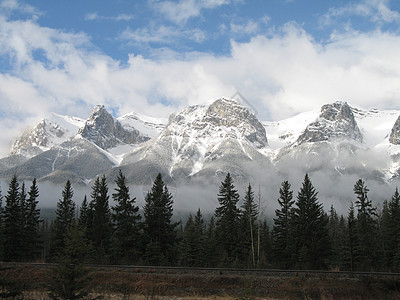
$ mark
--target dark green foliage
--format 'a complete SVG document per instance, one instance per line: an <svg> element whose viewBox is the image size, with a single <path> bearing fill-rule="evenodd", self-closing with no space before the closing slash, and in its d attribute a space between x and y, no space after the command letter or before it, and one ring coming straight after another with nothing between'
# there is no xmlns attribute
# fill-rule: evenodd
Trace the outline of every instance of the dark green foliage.
<svg viewBox="0 0 400 300"><path fill-rule="evenodd" d="M331 252L329 262L331 268L341 270L349 268L348 251L348 231L347 226L345 220L342 215L340 218L332 205L328 217L328 230L329 236L331 243Z"/></svg>
<svg viewBox="0 0 400 300"><path fill-rule="evenodd" d="M398 271L400 270L400 261L398 260L400 252L400 195L397 187L390 201L389 202L385 201L383 205L382 214L380 218L380 233L381 241L380 245L384 248L383 249L384 262L386 269Z"/></svg>
<svg viewBox="0 0 400 300"><path fill-rule="evenodd" d="M111 238L112 232L111 215L109 205L108 184L104 175L101 178L97 177L92 188L91 196L92 200L90 204L92 213L92 220L88 221L91 223L91 228L88 228L90 236L94 249L95 258L98 263L109 263L111 252Z"/></svg>
<svg viewBox="0 0 400 300"><path fill-rule="evenodd" d="M358 268L364 270L370 270L379 267L377 263L378 256L377 249L377 219L376 208L372 206L372 202L368 198L368 189L363 180L359 179L354 186L353 190L356 195L357 199L355 203L357 207L357 211L356 234L357 238L356 249Z"/></svg>
<svg viewBox="0 0 400 300"><path fill-rule="evenodd" d="M329 253L329 242L327 226L327 217L324 212L321 204L318 202L317 193L310 180L308 174L306 174L301 188L298 193L296 205L294 209L293 222L293 235L295 248L294 255L294 259L297 268L305 268L320 269L326 267L326 263Z"/></svg>
<svg viewBox="0 0 400 300"><path fill-rule="evenodd" d="M348 227L347 225L348 231L348 250L350 269L352 271L354 270L356 258L357 233L356 231L357 225L356 227L357 222L356 221L354 207L353 202L351 202L350 205L348 216Z"/></svg>
<svg viewBox="0 0 400 300"><path fill-rule="evenodd" d="M257 224L257 218L259 213L257 205L254 200L254 192L251 185L249 184L244 197L244 202L241 208L239 220L239 235L240 259L244 265L255 268L257 263L256 251L257 245L257 237L256 239L258 229Z"/></svg>
<svg viewBox="0 0 400 300"><path fill-rule="evenodd" d="M264 219L262 223L260 225L258 230L260 238L259 239L260 246L259 249L257 267L262 268L269 268L271 263L270 263L272 255L272 243L270 230L266 219Z"/></svg>
<svg viewBox="0 0 400 300"><path fill-rule="evenodd" d="M59 200L57 204L56 217L53 224L52 229L52 238L50 252L50 256L52 260L56 259L58 254L64 249L65 243L65 238L67 233L70 228L74 223L75 217L75 204L72 199L74 193L72 189L71 182L68 180L66 183L62 192L62 199Z"/></svg>
<svg viewBox="0 0 400 300"><path fill-rule="evenodd" d="M135 202L136 198L130 198L129 189L127 185L126 177L120 171L116 182L117 186L116 191L112 196L116 204L113 208L112 219L114 227L113 239L113 250L114 262L129 263L137 262L139 259L140 240L139 223L141 217L138 213L139 207L135 206Z"/></svg>
<svg viewBox="0 0 400 300"><path fill-rule="evenodd" d="M29 197L27 199L25 203L25 211L26 215L25 224L25 233L26 255L26 260L34 260L38 258L40 254L41 247L40 224L40 210L38 206L39 201L37 199L39 195L39 190L36 183L36 179L34 179L28 193Z"/></svg>
<svg viewBox="0 0 400 300"><path fill-rule="evenodd" d="M195 217L190 214L184 228L183 235L182 239L180 243L180 265L191 267L196 266L203 266L204 262L204 254L205 230L203 218L199 208Z"/></svg>
<svg viewBox="0 0 400 300"><path fill-rule="evenodd" d="M19 184L16 176L14 175L10 181L8 193L5 197L4 218L4 261L22 261L24 253L23 250L24 226L24 221L23 217L24 213L24 209L21 205L20 198L21 194L19 190Z"/></svg>
<svg viewBox="0 0 400 300"><path fill-rule="evenodd" d="M278 200L279 208L275 210L276 219L274 217L274 225L272 233L273 243L273 255L276 263L278 267L286 268L291 265L291 254L293 250L293 241L291 235L292 216L293 214L292 210L295 202L293 199L293 191L291 190L291 186L288 181L284 181L281 185L279 192L280 196Z"/></svg>
<svg viewBox="0 0 400 300"><path fill-rule="evenodd" d="M90 249L90 245L82 228L76 224L69 228L65 238L64 247L58 259L59 263L53 270L48 288L49 290L49 296L53 299L66 299L70 300L75 299L80 299L86 296L88 293L87 287L90 279L88 270L85 266Z"/></svg>
<svg viewBox="0 0 400 300"><path fill-rule="evenodd" d="M163 182L161 174L158 174L151 189L147 194L145 199L144 214L144 222L143 226L144 232L144 238L146 253L146 259L148 264L154 264L173 263L176 259L176 252L177 235L176 228L179 223L173 223L171 219L173 214L173 201L171 196L165 183ZM160 253L158 262L156 254Z"/></svg>
<svg viewBox="0 0 400 300"><path fill-rule="evenodd" d="M3 204L3 199L2 194L0 189L0 261L2 261L4 256L4 235L3 218L3 209L4 211Z"/></svg>
<svg viewBox="0 0 400 300"><path fill-rule="evenodd" d="M217 240L218 244L221 249L221 253L225 256L225 260L224 264L228 266L232 266L232 264L236 259L238 255L238 223L240 212L236 205L237 205L240 196L234 186L232 176L228 173L219 188L218 198L217 199L220 206L215 209Z"/></svg>
<svg viewBox="0 0 400 300"><path fill-rule="evenodd" d="M204 258L204 266L209 267L214 267L218 265L219 264L220 256L217 238L216 235L216 231L215 220L214 216L212 216L209 221L205 234Z"/></svg>
<svg viewBox="0 0 400 300"><path fill-rule="evenodd" d="M79 213L78 223L81 227L86 229L87 231L90 226L89 225L89 220L91 219L90 214L91 216L91 211L89 207L89 203L88 203L86 195L85 195L80 208Z"/></svg>

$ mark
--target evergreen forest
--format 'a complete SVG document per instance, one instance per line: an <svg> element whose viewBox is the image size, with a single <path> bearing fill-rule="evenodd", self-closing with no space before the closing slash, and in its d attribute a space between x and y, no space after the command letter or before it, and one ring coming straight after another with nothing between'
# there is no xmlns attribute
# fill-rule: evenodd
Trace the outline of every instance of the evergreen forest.
<svg viewBox="0 0 400 300"><path fill-rule="evenodd" d="M400 195L396 187L391 199L386 200L379 211L368 197L369 188L361 178L353 184L354 200L350 205L346 215L339 215L333 206L326 212L318 198L318 193L307 173L297 194L292 189L288 181L282 182L279 190L278 205L272 220L266 220L262 205L262 195L250 184L239 194L232 176L228 173L216 191L217 207L210 218L205 219L200 209L190 214L185 221L174 222L173 198L160 173L155 179L145 198L145 206L138 208L136 198L131 195L126 177L120 170L114 191L109 191L107 179L104 175L95 178L89 198L85 196L79 209L73 200L74 191L70 180L66 182L58 200L55 219L50 222L40 218L39 199L39 187L34 179L29 188L15 176L10 179L8 191L0 195L1 202L0 237L0 260L7 262L57 262L68 267L72 258L82 264L113 264L198 267L228 267L252 269L262 268L317 270L381 271L400 272ZM112 198L114 206L109 206Z"/></svg>

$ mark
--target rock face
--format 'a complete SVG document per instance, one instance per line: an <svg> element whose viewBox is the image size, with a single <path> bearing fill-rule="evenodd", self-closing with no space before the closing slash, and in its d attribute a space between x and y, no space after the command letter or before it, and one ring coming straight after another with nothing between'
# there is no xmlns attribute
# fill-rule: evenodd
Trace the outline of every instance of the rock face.
<svg viewBox="0 0 400 300"><path fill-rule="evenodd" d="M389 139L390 143L394 144L395 145L400 145L400 116L399 116L396 121L391 131L391 133Z"/></svg>
<svg viewBox="0 0 400 300"><path fill-rule="evenodd" d="M141 147L125 158L121 165L131 165L131 169L141 170L141 173L145 170L156 169L160 170L176 179L202 175L210 177L230 171L237 178L245 178L249 172L243 164L255 162L270 162L267 158L257 151L268 146L265 129L254 115L234 100L222 98L215 101L209 106L199 105L190 107L170 116L168 125L159 136Z"/></svg>
<svg viewBox="0 0 400 300"><path fill-rule="evenodd" d="M126 144L137 144L148 140L149 138L144 136L137 130L133 128L130 130L126 130L119 121L115 120L110 113L109 114L103 105L99 105L94 108L90 117L86 122L83 128L80 129L78 133L84 138L92 142L103 149L113 148L122 142Z"/></svg>
<svg viewBox="0 0 400 300"><path fill-rule="evenodd" d="M67 130L59 125L48 120L45 119L41 121L31 130L26 131L23 135L14 142L12 147L11 154L21 154L28 157L31 157L39 154L53 146L58 144L57 141L62 141L65 135Z"/></svg>
<svg viewBox="0 0 400 300"><path fill-rule="evenodd" d="M304 132L299 137L297 141L299 145L306 142L319 142L337 139L350 139L361 142L362 140L362 135L349 105L345 102L335 102L335 103L322 106L320 115L315 121L308 125Z"/></svg>

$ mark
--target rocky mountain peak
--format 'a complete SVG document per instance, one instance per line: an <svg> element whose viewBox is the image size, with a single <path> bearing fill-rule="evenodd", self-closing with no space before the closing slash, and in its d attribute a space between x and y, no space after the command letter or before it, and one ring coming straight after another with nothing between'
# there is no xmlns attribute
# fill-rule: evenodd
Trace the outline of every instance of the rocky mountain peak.
<svg viewBox="0 0 400 300"><path fill-rule="evenodd" d="M339 101L334 103L323 105L319 117L314 122L310 123L299 137L297 141L300 144L306 142L317 142L326 141L334 139L341 139L339 138L352 139L361 142L362 140L362 135L353 114L351 107L345 102Z"/></svg>
<svg viewBox="0 0 400 300"><path fill-rule="evenodd" d="M14 142L12 147L11 154L22 154L29 157L34 156L53 146L54 144L58 144L55 140L62 139L65 134L67 130L59 125L46 119L43 119L32 129L24 132L21 137Z"/></svg>
<svg viewBox="0 0 400 300"><path fill-rule="evenodd" d="M391 133L389 139L390 143L394 144L395 145L400 145L400 116L399 116L396 121L391 131Z"/></svg>
<svg viewBox="0 0 400 300"><path fill-rule="evenodd" d="M206 137L217 136L220 138L226 137L239 138L244 138L258 148L264 147L268 145L265 128L257 118L246 108L241 105L236 101L230 99L222 98L215 101L209 106L198 105L187 108L177 114L173 114L170 118L167 130L177 132L181 131L186 135L190 135L200 137Z"/></svg>
<svg viewBox="0 0 400 300"><path fill-rule="evenodd" d="M106 109L103 105L96 105L93 109L91 115L82 128L78 132L81 136L92 142L103 149L107 149L112 148L121 143L134 144L142 142L150 138L142 136L138 130L131 128L128 130L123 127L120 122L115 119Z"/></svg>

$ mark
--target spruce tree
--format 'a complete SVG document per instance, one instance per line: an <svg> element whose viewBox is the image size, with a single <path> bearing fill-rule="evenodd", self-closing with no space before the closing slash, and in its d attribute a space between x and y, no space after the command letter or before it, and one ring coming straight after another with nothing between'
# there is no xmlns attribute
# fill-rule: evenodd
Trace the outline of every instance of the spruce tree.
<svg viewBox="0 0 400 300"><path fill-rule="evenodd" d="M400 265L396 258L400 251L400 238L399 234L400 230L400 195L397 187L389 203L385 200L382 212L381 221L382 240L381 245L385 245L385 250L384 254L386 259L387 270L400 270Z"/></svg>
<svg viewBox="0 0 400 300"><path fill-rule="evenodd" d="M347 235L347 227L343 216L339 217L336 211L332 205L329 212L328 221L328 230L331 248L331 252L329 262L331 268L336 269L342 269L348 267L348 260L347 262L348 255L347 244L348 240Z"/></svg>
<svg viewBox="0 0 400 300"><path fill-rule="evenodd" d="M192 214L190 214L184 227L182 239L180 243L180 258L179 258L181 266L193 267L196 263L197 248L196 250L196 230L194 220Z"/></svg>
<svg viewBox="0 0 400 300"><path fill-rule="evenodd" d="M91 195L92 199L91 203L92 215L92 226L90 234L94 249L95 256L95 260L100 263L109 263L111 252L111 237L112 233L111 214L109 206L109 202L108 187L105 175L101 177L97 177L92 187L92 191Z"/></svg>
<svg viewBox="0 0 400 300"><path fill-rule="evenodd" d="M241 208L239 222L240 227L239 230L240 252L241 259L245 265L250 266L254 268L256 267L256 245L257 223L258 209L257 205L254 200L254 192L252 188L251 184L249 184L246 190L243 206L242 204Z"/></svg>
<svg viewBox="0 0 400 300"><path fill-rule="evenodd" d="M234 186L232 176L228 173L219 188L218 198L217 199L220 206L215 209L216 224L217 240L221 248L225 260L224 264L227 266L232 266L233 262L237 259L239 249L238 248L238 223L240 212L236 205L237 205L240 196Z"/></svg>
<svg viewBox="0 0 400 300"><path fill-rule="evenodd" d="M354 205L351 201L348 216L348 227L347 225L348 231L348 242L349 248L348 246L349 254L349 260L350 270L353 271L355 267L355 264L357 260L357 249L356 251L357 245L357 221L355 217Z"/></svg>
<svg viewBox="0 0 400 300"><path fill-rule="evenodd" d="M85 265L88 259L91 246L83 229L75 223L74 225L69 228L65 237L65 246L59 254L58 261L60 262L53 268L48 287L49 291L49 295L51 299L68 299L68 300L85 298L88 294L88 285L90 280L88 267L87 269Z"/></svg>
<svg viewBox="0 0 400 300"><path fill-rule="evenodd" d="M288 181L284 181L281 185L279 192L280 196L278 199L279 208L275 210L276 217L274 220L274 225L272 233L273 245L273 255L275 259L278 266L282 268L289 268L291 265L291 257L293 242L291 234L292 217L293 213L292 209L295 202L293 199L293 191L291 190L291 186Z"/></svg>
<svg viewBox="0 0 400 300"><path fill-rule="evenodd" d="M144 231L145 253L145 259L148 264L158 264L156 265L173 263L176 259L176 253L175 249L177 240L177 235L176 228L179 223L172 222L173 210L173 201L172 196L169 192L167 187L162 178L161 174L158 174L151 189L147 194L145 198L145 205L143 209L144 217L144 221L143 225Z"/></svg>
<svg viewBox="0 0 400 300"><path fill-rule="evenodd" d="M272 254L272 243L270 231L268 224L266 219L264 219L261 224L260 229L260 249L261 249L258 260L257 267L262 268L266 268L270 267L271 258Z"/></svg>
<svg viewBox="0 0 400 300"><path fill-rule="evenodd" d="M59 199L57 204L56 215L52 228L52 235L50 249L50 258L55 261L63 250L65 245L65 238L70 227L74 224L75 216L75 204L72 199L74 194L70 180L67 181L62 192L62 199Z"/></svg>
<svg viewBox="0 0 400 300"><path fill-rule="evenodd" d="M377 260L378 259L377 252L377 219L376 208L372 206L372 202L368 198L368 189L363 180L359 179L354 186L353 190L357 198L355 203L357 207L357 225L356 229L357 239L357 254L359 262L358 267L363 270L369 270L378 267Z"/></svg>
<svg viewBox="0 0 400 300"><path fill-rule="evenodd" d="M317 193L310 180L308 174L306 174L301 188L297 196L296 207L294 208L293 227L295 247L295 258L298 268L309 268L316 269L325 268L330 249L327 226L327 217L324 212L321 204L318 202Z"/></svg>
<svg viewBox="0 0 400 300"><path fill-rule="evenodd" d="M180 243L180 265L191 267L195 266L199 267L204 265L204 251L205 247L204 230L204 222L201 213L200 208L194 217L190 214L184 228L183 235L182 239Z"/></svg>
<svg viewBox="0 0 400 300"><path fill-rule="evenodd" d="M89 202L88 204L87 196L85 195L80 207L79 212L78 225L85 229L87 232L89 225L90 213Z"/></svg>
<svg viewBox="0 0 400 300"><path fill-rule="evenodd" d="M39 195L39 191L36 183L36 179L34 179L28 193L29 197L27 198L26 203L25 239L27 256L25 257L29 260L33 260L39 257L40 251L41 236L40 235L40 210L37 206L39 201L37 199Z"/></svg>
<svg viewBox="0 0 400 300"><path fill-rule="evenodd" d="M140 241L139 222L141 217L138 213L139 207L135 206L135 202L136 198L130 198L129 189L126 178L120 169L119 175L116 181L117 186L115 192L112 196L116 204L113 208L112 219L114 227L113 242L113 253L115 262L128 263L137 262L139 258Z"/></svg>
<svg viewBox="0 0 400 300"><path fill-rule="evenodd" d="M4 226L3 222L4 220L3 215L4 211L3 204L3 197L0 189L0 261L3 261L4 257Z"/></svg>
<svg viewBox="0 0 400 300"><path fill-rule="evenodd" d="M214 267L218 265L220 263L221 259L221 250L218 246L218 243L216 235L216 231L215 220L214 216L211 216L207 227L205 233L205 238L204 261L204 266L207 267Z"/></svg>
<svg viewBox="0 0 400 300"><path fill-rule="evenodd" d="M196 249L195 251L196 255L195 266L202 266L204 265L204 261L205 239L205 226L203 217L200 208L199 208L194 218L195 231L196 241L195 247Z"/></svg>
<svg viewBox="0 0 400 300"><path fill-rule="evenodd" d="M9 186L8 192L5 197L4 218L4 261L21 261L24 253L23 248L24 228L23 215L24 211L20 204L21 204L20 198L21 194L19 189L19 185L18 181L17 176L14 175L11 180Z"/></svg>

